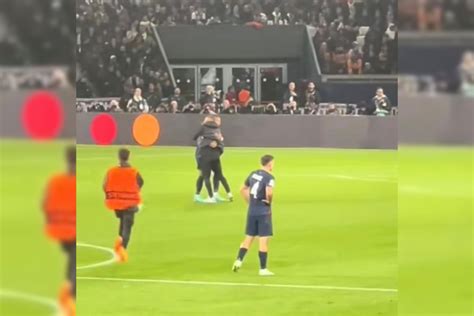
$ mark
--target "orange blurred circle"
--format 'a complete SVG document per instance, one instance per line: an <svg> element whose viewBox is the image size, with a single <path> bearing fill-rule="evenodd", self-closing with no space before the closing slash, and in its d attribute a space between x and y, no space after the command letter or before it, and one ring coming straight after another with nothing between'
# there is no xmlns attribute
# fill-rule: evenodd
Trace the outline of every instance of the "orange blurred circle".
<svg viewBox="0 0 474 316"><path fill-rule="evenodd" d="M150 146L154 144L158 140L160 133L160 125L156 117L150 114L141 114L134 120L133 127L133 136L135 140L139 145L144 146Z"/></svg>

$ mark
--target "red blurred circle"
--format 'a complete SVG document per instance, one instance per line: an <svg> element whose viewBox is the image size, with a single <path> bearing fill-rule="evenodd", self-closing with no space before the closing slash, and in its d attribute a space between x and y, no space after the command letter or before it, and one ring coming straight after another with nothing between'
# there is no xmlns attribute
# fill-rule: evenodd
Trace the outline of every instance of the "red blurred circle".
<svg viewBox="0 0 474 316"><path fill-rule="evenodd" d="M106 114L99 114L93 118L90 128L91 137L96 144L103 145L107 145L111 144L115 140L117 133L117 124L113 116Z"/></svg>
<svg viewBox="0 0 474 316"><path fill-rule="evenodd" d="M59 99L55 94L47 91L36 91L28 96L23 106L21 115L23 127L27 135L32 138L45 140L54 138L58 136L63 126L64 120L64 115L61 101Z"/></svg>

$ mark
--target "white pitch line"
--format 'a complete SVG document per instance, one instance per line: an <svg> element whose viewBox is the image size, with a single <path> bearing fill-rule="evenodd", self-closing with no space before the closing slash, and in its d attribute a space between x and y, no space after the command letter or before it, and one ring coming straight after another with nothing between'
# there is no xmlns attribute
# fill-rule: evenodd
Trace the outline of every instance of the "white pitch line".
<svg viewBox="0 0 474 316"><path fill-rule="evenodd" d="M171 280L149 279L119 278L103 277L77 277L78 280L112 281L121 282L146 283L176 284L189 285L199 285L218 286L241 287L259 287L282 288L302 289L325 290L348 291L380 292L398 293L398 289L382 288L352 287L333 286L315 285L306 285L284 284L244 283L230 282L198 281Z"/></svg>
<svg viewBox="0 0 474 316"><path fill-rule="evenodd" d="M109 248L90 244L84 243L79 243L81 242L77 243L77 246L82 247L90 248L100 250L109 253L111 256L111 258L107 260L96 263L76 267L76 270L81 270L94 268L103 266L107 266L113 264L117 262L117 259L115 254L113 250Z"/></svg>
<svg viewBox="0 0 474 316"><path fill-rule="evenodd" d="M50 308L53 312L55 316L59 314L59 307L56 301L52 299L34 294L25 293L25 292L16 291L5 289L0 289L0 299L5 299L16 300L34 303L40 305Z"/></svg>

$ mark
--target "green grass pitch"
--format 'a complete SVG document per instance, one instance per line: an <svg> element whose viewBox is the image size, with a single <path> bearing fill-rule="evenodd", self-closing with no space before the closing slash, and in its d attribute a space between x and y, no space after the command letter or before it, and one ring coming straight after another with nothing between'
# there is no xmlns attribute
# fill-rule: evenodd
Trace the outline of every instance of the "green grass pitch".
<svg viewBox="0 0 474 316"><path fill-rule="evenodd" d="M78 270L78 311L80 315L293 315L364 316L397 315L397 291L364 291L365 288L397 289L397 151L362 150L227 148L222 160L225 174L236 197L234 202L215 205L194 204L192 200L197 173L194 160L194 149L190 147L159 147L147 148L131 147L131 163L139 169L145 180L143 191L144 207L136 217L129 249L130 262ZM267 153L274 154L276 185L273 207L274 237L270 244L269 267L277 276L269 278L258 277L257 245L248 253L242 269L237 274L230 271L244 232L246 206L237 193L248 173L258 168L259 157ZM78 146L78 173L77 194L79 242L111 248L117 235L118 222L113 213L104 208L101 186L106 169L116 164L116 147ZM78 247L78 268L110 259L110 254L100 249ZM345 287L349 289L337 289L332 287ZM270 287L257 284L276 285Z"/></svg>

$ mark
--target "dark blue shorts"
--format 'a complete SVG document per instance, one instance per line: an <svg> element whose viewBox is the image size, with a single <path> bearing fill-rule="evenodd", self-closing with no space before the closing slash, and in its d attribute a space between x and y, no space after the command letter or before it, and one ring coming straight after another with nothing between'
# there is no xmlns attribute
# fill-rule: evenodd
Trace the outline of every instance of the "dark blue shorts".
<svg viewBox="0 0 474 316"><path fill-rule="evenodd" d="M247 215L246 235L251 236L261 236L259 237L273 236L272 221L271 213L266 215Z"/></svg>

